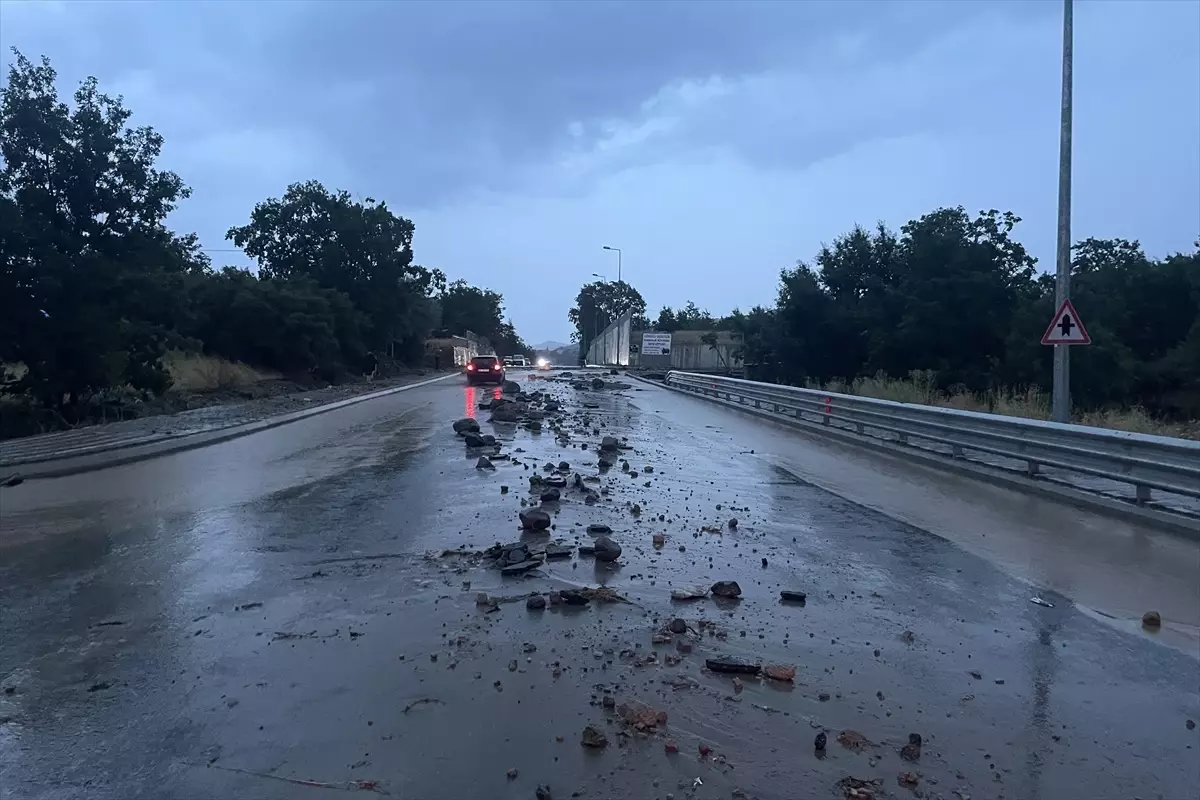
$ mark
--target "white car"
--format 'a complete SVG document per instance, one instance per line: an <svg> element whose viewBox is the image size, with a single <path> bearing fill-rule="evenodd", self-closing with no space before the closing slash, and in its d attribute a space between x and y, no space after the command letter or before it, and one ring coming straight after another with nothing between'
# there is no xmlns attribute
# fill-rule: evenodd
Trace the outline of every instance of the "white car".
<svg viewBox="0 0 1200 800"><path fill-rule="evenodd" d="M505 366L512 368L525 368L529 366L528 362L525 356L521 355L517 355L513 356L506 356L504 359Z"/></svg>

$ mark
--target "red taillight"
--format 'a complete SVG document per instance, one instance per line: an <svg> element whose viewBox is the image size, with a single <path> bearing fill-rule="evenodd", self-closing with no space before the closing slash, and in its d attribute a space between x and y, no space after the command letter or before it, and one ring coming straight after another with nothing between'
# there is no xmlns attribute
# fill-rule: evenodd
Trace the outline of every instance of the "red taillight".
<svg viewBox="0 0 1200 800"><path fill-rule="evenodd" d="M467 366L467 370L470 371L474 371L475 369L475 365L473 364L468 364Z"/></svg>
<svg viewBox="0 0 1200 800"><path fill-rule="evenodd" d="M502 366L498 364L493 367L494 371L502 371Z"/></svg>

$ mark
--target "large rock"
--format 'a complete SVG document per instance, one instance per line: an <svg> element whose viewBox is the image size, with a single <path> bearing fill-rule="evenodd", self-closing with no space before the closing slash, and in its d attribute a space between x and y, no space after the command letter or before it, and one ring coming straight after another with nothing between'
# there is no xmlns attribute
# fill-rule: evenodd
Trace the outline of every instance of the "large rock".
<svg viewBox="0 0 1200 800"><path fill-rule="evenodd" d="M462 434L465 443L468 448L480 448L490 446L487 441L477 433L473 432L467 432Z"/></svg>
<svg viewBox="0 0 1200 800"><path fill-rule="evenodd" d="M527 530L536 531L548 529L551 525L551 517L547 512L539 508L535 508L519 512L519 516L522 527Z"/></svg>
<svg viewBox="0 0 1200 800"><path fill-rule="evenodd" d="M591 384L591 388L595 390L600 390L605 387L605 383L603 379L597 377L592 379Z"/></svg>
<svg viewBox="0 0 1200 800"><path fill-rule="evenodd" d="M494 422L515 423L519 421L522 415L523 407L515 403L506 403L498 407L493 407L490 419Z"/></svg>
<svg viewBox="0 0 1200 800"><path fill-rule="evenodd" d="M540 501L543 503L559 502L562 497L558 488L549 488L542 492L540 496Z"/></svg>
<svg viewBox="0 0 1200 800"><path fill-rule="evenodd" d="M735 599L740 597L742 592L740 585L735 581L719 581L714 583L710 590L714 596L730 599Z"/></svg>
<svg viewBox="0 0 1200 800"><path fill-rule="evenodd" d="M519 384L513 381L503 381L502 390L503 394L517 394L521 392L521 388Z"/></svg>
<svg viewBox="0 0 1200 800"><path fill-rule="evenodd" d="M539 560L531 559L523 562L519 562L515 564L508 565L501 568L502 575L513 575L522 574L541 566L543 562Z"/></svg>
<svg viewBox="0 0 1200 800"><path fill-rule="evenodd" d="M609 436L604 436L601 443L601 450L608 452L615 452L619 450L619 442L615 437Z"/></svg>
<svg viewBox="0 0 1200 800"><path fill-rule="evenodd" d="M478 421L472 418L462 418L453 423L453 429L456 433L461 435L470 432L478 432L480 428Z"/></svg>
<svg viewBox="0 0 1200 800"><path fill-rule="evenodd" d="M609 562L616 561L620 556L622 552L621 546L607 536L598 536L593 543L595 557L598 561Z"/></svg>

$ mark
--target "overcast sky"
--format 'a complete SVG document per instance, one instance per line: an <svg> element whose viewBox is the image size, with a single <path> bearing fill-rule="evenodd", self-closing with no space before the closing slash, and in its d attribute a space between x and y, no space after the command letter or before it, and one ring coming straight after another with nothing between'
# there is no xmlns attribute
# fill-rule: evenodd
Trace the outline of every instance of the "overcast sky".
<svg viewBox="0 0 1200 800"><path fill-rule="evenodd" d="M176 229L197 231L208 248L223 248L226 228L245 222L254 203L307 178L382 200L416 223L416 261L502 292L517 329L530 343L569 339L567 311L579 286L597 272L616 280L616 256L601 245L624 249L624 278L641 290L651 311L692 300L716 313L774 301L778 272L856 224L883 220L895 227L940 205L1012 210L1025 219L1018 233L1045 269L1053 269L1061 54L1061 2L787 2L377 2L1 2L0 45L51 58L66 94L88 73L167 138L162 165L179 172L195 193L171 219ZM1200 1L1076 2L1074 236L1139 238L1153 257L1189 247L1200 233ZM215 263L249 264L241 253L211 252Z"/></svg>

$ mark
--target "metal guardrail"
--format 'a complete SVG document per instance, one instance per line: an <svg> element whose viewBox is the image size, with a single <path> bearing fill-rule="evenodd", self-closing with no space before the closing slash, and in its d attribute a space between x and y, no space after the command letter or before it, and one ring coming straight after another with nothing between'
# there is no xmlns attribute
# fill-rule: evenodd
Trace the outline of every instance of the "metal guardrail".
<svg viewBox="0 0 1200 800"><path fill-rule="evenodd" d="M775 413L807 423L832 426L899 444L932 443L950 447L950 457L963 457L966 450L1025 462L1027 475L1035 478L1043 467L1110 480L1133 488L1132 501L1141 506L1151 501L1153 489L1190 498L1200 498L1200 441L1193 441L905 403L672 370L665 379L671 387Z"/></svg>

